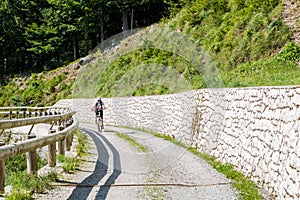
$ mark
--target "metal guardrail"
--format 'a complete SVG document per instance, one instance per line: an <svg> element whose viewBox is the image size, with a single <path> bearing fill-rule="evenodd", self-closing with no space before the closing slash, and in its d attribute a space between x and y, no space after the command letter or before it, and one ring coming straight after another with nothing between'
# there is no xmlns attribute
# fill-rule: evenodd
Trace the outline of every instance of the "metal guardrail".
<svg viewBox="0 0 300 200"><path fill-rule="evenodd" d="M5 167L5 160L16 156L25 153L27 154L27 174L37 174L36 149L48 145L48 165L52 167L56 166L56 142L58 142L58 153L64 155L65 150L69 151L72 144L73 137L73 133L78 127L77 121L73 117L76 113L68 108L56 107L0 107L0 137L7 129L24 126L31 125L30 131L27 134L27 140L15 143L10 143L6 144L0 140L0 193L4 193ZM33 129L34 125L42 123L51 124L49 131L47 136L37 137L31 133ZM56 130L53 128L55 124L57 126Z"/></svg>

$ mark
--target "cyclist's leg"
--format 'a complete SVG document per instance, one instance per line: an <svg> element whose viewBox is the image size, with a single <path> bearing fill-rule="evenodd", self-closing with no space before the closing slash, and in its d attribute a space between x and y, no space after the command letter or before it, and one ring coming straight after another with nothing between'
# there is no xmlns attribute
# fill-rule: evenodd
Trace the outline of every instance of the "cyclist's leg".
<svg viewBox="0 0 300 200"><path fill-rule="evenodd" d="M100 110L100 116L102 120L101 119L102 124L101 125L103 130L104 126L103 114L103 110Z"/></svg>
<svg viewBox="0 0 300 200"><path fill-rule="evenodd" d="M95 123L97 124L98 111L95 111Z"/></svg>

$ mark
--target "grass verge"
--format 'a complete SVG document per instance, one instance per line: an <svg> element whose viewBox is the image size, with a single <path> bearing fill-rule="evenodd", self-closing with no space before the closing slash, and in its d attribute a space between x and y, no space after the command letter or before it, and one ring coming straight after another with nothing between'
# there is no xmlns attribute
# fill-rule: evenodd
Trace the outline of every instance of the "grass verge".
<svg viewBox="0 0 300 200"><path fill-rule="evenodd" d="M80 158L86 155L87 155L87 144L88 140L87 135L78 130L75 133L77 140L78 143L76 147L76 157L67 156L63 155L59 155L58 154L57 159L62 165L63 170L67 173L72 173L77 169L80 164Z"/></svg>
<svg viewBox="0 0 300 200"><path fill-rule="evenodd" d="M31 200L34 193L36 194L45 192L47 190L51 189L51 182L57 181L57 174L53 172L48 173L47 175L41 176L28 176L26 170L26 155L22 154L6 161L6 178L5 182L6 186L11 185L12 187L11 191L4 196L8 200ZM80 131L76 131L75 134L77 138L78 144L76 148L77 156L73 158L65 156L58 155L57 158L59 162L63 163L62 169L68 173L75 171L76 167L80 164L80 157L87 155L87 136ZM45 166L47 162L46 159L40 158L38 155L38 168Z"/></svg>
<svg viewBox="0 0 300 200"><path fill-rule="evenodd" d="M155 186L146 186L148 187L144 187L142 191L141 189L139 192L140 197L143 199L151 199L156 200L161 199L165 199L164 196L164 191L161 187ZM132 146L134 147L138 150L144 153L146 153L148 152L148 148L125 134L121 133L116 133L117 136L126 141ZM157 181L155 176L151 175L149 176L152 176L147 178L147 182L155 182ZM146 161L148 165L149 168L152 169L154 167L152 162ZM146 154L146 159L147 161L148 157Z"/></svg>
<svg viewBox="0 0 300 200"><path fill-rule="evenodd" d="M120 133L116 133L117 136L121 138L130 143L130 145L134 146L135 147L140 151L146 153L147 151L147 147L146 147L139 143L135 140L124 134Z"/></svg>

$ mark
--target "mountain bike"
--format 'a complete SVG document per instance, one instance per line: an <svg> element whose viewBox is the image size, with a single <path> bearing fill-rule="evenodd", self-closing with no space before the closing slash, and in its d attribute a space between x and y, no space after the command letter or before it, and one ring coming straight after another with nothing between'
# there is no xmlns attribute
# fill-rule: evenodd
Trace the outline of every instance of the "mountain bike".
<svg viewBox="0 0 300 200"><path fill-rule="evenodd" d="M102 126L102 119L100 115L100 112L98 112L97 119L97 123L96 121L97 127L99 132L102 133L102 129L103 131Z"/></svg>

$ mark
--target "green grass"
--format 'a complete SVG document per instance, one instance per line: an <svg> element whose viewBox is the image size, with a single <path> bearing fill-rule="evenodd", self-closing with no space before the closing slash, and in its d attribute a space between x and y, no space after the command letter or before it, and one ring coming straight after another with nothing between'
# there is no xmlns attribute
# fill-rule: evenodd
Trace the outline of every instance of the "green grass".
<svg viewBox="0 0 300 200"><path fill-rule="evenodd" d="M0 105L4 107L5 106L46 106L51 105L57 101L70 95L71 93L75 77L68 79L68 72L63 72L64 68L58 68L58 69L47 72L37 74L33 73L28 77L15 77L5 84L0 85Z"/></svg>
<svg viewBox="0 0 300 200"><path fill-rule="evenodd" d="M75 157L70 157L62 155L58 155L57 158L58 162L62 163L62 170L63 168L64 172L69 173L73 173L77 168L79 164L79 162L77 158Z"/></svg>
<svg viewBox="0 0 300 200"><path fill-rule="evenodd" d="M300 46L292 42L290 31L281 18L284 7L280 0L263 0L259 2L255 0L244 1L214 0L200 0L192 2L183 0L188 5L178 11L178 5L174 4L173 10L177 13L171 13L172 18L166 19L156 29L163 29L167 27L173 30L173 34L162 35L158 30L158 35L152 45L146 44L151 40L151 36L143 36L145 48L132 48L132 51L126 52L126 47L132 45L129 41L126 46L119 46L119 51L107 60L105 55L99 54L98 62L93 66L89 65L86 74L81 75L93 79L97 86L92 85L88 86L88 79L83 82L77 81L79 86L85 85L82 91L76 92L85 96L100 94L107 97L120 96L138 96L160 94L167 94L177 92L161 78L165 76L164 70L171 69L175 72L174 81L184 79L190 85L185 90L206 88L215 86L205 82L204 69L200 66L193 66L192 61L186 59L185 55L190 53L188 47L182 56L176 52L181 51L174 45L167 49L168 38L177 37L177 33L184 35L211 57L218 69L217 78L223 82L222 87L278 86L283 85L296 85L300 83L298 63L300 59ZM151 62L164 67L158 68L151 72ZM179 48L185 48L183 43ZM134 38L138 40L139 34Z"/></svg>
<svg viewBox="0 0 300 200"><path fill-rule="evenodd" d="M247 63L243 64L230 71L223 72L223 77L224 85L228 87L239 87L260 86L271 86L294 85L298 85L300 82L300 78L299 76L300 72L300 68L293 62L284 60L280 58L271 58L271 59L256 61L257 62Z"/></svg>
<svg viewBox="0 0 300 200"><path fill-rule="evenodd" d="M12 191L4 197L7 199L16 199L20 200L27 199L32 199L32 194L35 193L42 193L51 188L51 187L50 183L56 180L57 180L57 175L53 173L50 173L46 176L28 176L26 171L21 171L17 172L14 172L10 174L9 181L11 185L13 185Z"/></svg>
<svg viewBox="0 0 300 200"><path fill-rule="evenodd" d="M74 133L77 138L77 141L78 143L76 147L76 157L72 157L63 155L59 155L58 154L57 159L61 164L62 162L62 169L67 173L71 173L75 172L80 165L80 158L89 154L87 153L88 149L88 136L79 130L78 130Z"/></svg>
<svg viewBox="0 0 300 200"><path fill-rule="evenodd" d="M57 181L57 174L51 172L44 176L28 176L26 170L27 169L26 162L26 157L25 153L20 155L6 160L6 174L5 185L13 185L12 190L10 194L6 195L6 199L14 200L21 200L32 199L33 193L42 193L47 190L51 189L51 182ZM70 157L59 155L57 156L57 160L62 163L62 167L65 172L70 173L74 172L80 164L80 157L87 155L88 143L87 144L88 139L86 135L80 131L76 131L75 134L77 138L78 144L76 148L77 156L75 157ZM46 158L40 158L38 155L38 167L39 169L47 164Z"/></svg>
<svg viewBox="0 0 300 200"><path fill-rule="evenodd" d="M254 200L252 199L258 200L262 200L263 196L259 193L259 189L257 185L247 177L246 177L241 173L235 170L233 165L229 164L222 164L221 162L217 161L215 157L205 154L200 153L200 152L193 148L188 148L189 151L194 154L202 158L208 163L215 169L219 172L225 175L228 179L232 180L232 186L236 188L239 193L238 195L239 199L248 200Z"/></svg>
<svg viewBox="0 0 300 200"><path fill-rule="evenodd" d="M78 144L76 147L76 152L78 157L82 157L88 155L88 136L79 130L78 130L73 134L75 134L77 138Z"/></svg>
<svg viewBox="0 0 300 200"><path fill-rule="evenodd" d="M131 138L125 134L120 133L116 133L117 136L123 139L129 143L130 143L130 145L134 147L140 151L145 153L149 150L146 149L148 148L139 143L135 140Z"/></svg>
<svg viewBox="0 0 300 200"><path fill-rule="evenodd" d="M10 185L14 183L15 182L14 178L18 175L15 174L18 172L23 172L27 170L26 155L27 154L22 154L15 157L7 159L5 164L6 168L5 174L6 178L5 181L5 185ZM37 155L37 158L38 170L47 164L47 160L45 158L41 158L41 157Z"/></svg>

